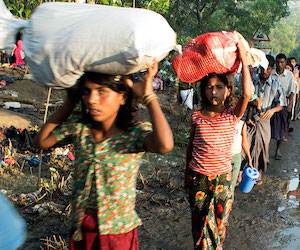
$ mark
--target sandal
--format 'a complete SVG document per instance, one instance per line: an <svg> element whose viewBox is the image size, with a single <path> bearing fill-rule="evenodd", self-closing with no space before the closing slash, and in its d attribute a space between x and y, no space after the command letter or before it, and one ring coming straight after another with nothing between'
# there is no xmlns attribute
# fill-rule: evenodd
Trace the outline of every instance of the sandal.
<svg viewBox="0 0 300 250"><path fill-rule="evenodd" d="M277 160L281 160L281 156L282 157L280 153L278 151L275 155L275 159Z"/></svg>
<svg viewBox="0 0 300 250"><path fill-rule="evenodd" d="M263 183L263 181L261 180L257 180L255 184L258 185L262 185Z"/></svg>

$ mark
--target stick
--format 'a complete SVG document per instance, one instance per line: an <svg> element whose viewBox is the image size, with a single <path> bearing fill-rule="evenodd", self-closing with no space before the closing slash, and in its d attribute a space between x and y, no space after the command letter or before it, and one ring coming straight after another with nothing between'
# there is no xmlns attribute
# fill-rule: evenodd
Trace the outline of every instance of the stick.
<svg viewBox="0 0 300 250"><path fill-rule="evenodd" d="M25 70L24 75L26 75L28 71L29 65L28 67L28 62L25 67Z"/></svg>
<svg viewBox="0 0 300 250"><path fill-rule="evenodd" d="M25 162L25 160L23 160L21 167L20 172L22 172Z"/></svg>
<svg viewBox="0 0 300 250"><path fill-rule="evenodd" d="M40 188L41 180L41 171L42 159L42 155L43 151L41 148L40 153L40 157L38 171L38 181L37 186L38 190ZM50 86L48 90L47 103L44 115L43 123L45 124L47 119L47 115L49 102L51 94L51 92L52 88Z"/></svg>

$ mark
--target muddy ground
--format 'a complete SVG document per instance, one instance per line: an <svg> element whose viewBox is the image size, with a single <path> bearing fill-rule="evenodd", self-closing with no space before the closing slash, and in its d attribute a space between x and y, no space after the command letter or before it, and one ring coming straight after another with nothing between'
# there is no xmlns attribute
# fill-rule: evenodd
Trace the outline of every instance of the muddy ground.
<svg viewBox="0 0 300 250"><path fill-rule="evenodd" d="M274 150L274 141L271 146L271 161L267 173L263 174L263 185L255 186L249 194L244 194L237 187L236 196L228 226L224 249L300 249L300 213L299 196L290 192L296 189L299 183L300 159L300 120L292 122L294 130L288 137L288 141L282 145L283 156L281 161L277 161L273 158ZM136 209L144 224L138 229L140 246L141 249L193 249L190 222L190 212L187 200L183 188L183 162L185 155L185 149L187 142L190 112L175 103L175 91L170 89L167 91L158 93L164 111L173 129L175 141L175 147L173 151L165 155L146 154L142 162L137 187L137 202ZM21 204L17 198L16 194L36 191L37 175L37 166L29 164L25 157L38 153L28 152L17 152L15 156L19 166L14 167L14 171L4 171L0 177L0 189L6 190L11 197L15 198L15 204L21 214L27 222L27 239L21 249L46 249L43 239L47 237L60 236L67 242L69 229L68 212L69 197L71 182L67 183L62 192L51 191L52 196L48 195L37 203L42 204L50 200L61 205L43 214L34 210L35 203ZM42 105L32 108L25 108L18 112L10 110L0 109L0 127L11 125L18 127L26 128L41 124L44 110ZM45 103L48 90L31 80L20 80L6 87L6 90L13 90L18 92L20 98L28 98L38 103ZM53 151L49 151L44 154L53 156L50 161L42 164L42 177L49 181L50 167L55 167L61 175L67 177L72 171L72 161L65 156L57 155ZM53 91L50 98L56 101L64 97L63 91ZM7 69L0 74L22 75L24 72L17 70ZM139 114L143 119L147 119L144 105L139 105Z"/></svg>

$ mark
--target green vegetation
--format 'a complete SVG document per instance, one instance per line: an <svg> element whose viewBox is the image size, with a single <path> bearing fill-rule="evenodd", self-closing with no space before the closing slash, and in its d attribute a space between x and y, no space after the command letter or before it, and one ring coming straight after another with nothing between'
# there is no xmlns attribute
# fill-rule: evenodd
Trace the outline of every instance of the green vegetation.
<svg viewBox="0 0 300 250"><path fill-rule="evenodd" d="M129 7L134 6L138 8L143 8L153 10L163 15L169 22L172 27L178 34L178 42L183 45L192 38L190 37L195 37L203 33L224 30L237 30L249 40L256 29L263 25L265 32L268 32L280 18L288 16L289 12L288 7L288 0L197 0L87 0L88 3L111 5ZM55 2L54 0L4 0L6 5L15 16L26 19L30 17L31 12L42 2ZM71 0L60 0L56 2L75 2Z"/></svg>
<svg viewBox="0 0 300 250"><path fill-rule="evenodd" d="M245 36L246 39L250 39L255 30L262 25L264 26L266 32L268 32L275 22L288 15L288 9L287 0L258 0L248 1L242 0L238 1L234 0L204 0L200 1L196 0L173 0L167 17L172 27L178 32L179 36L189 36L194 37L206 32L211 32L223 30L236 30Z"/></svg>
<svg viewBox="0 0 300 250"><path fill-rule="evenodd" d="M296 57L298 62L300 61L300 45L298 41L300 40L300 5L291 7L291 12L289 16L276 23L274 28L272 29L270 34L271 44L274 54L282 53L287 54L285 55L289 57L293 56Z"/></svg>

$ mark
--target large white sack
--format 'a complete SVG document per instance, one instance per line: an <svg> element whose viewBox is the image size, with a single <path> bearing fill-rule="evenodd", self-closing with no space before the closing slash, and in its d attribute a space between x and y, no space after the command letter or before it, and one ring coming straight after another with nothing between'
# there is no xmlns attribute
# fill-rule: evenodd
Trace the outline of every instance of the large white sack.
<svg viewBox="0 0 300 250"><path fill-rule="evenodd" d="M140 71L146 68L146 63L152 63L154 57L160 62L171 50L176 48L176 34L162 16L152 11L140 9L87 4L63 3L58 2L54 3L45 3L36 8L24 30L23 41L25 54L31 71L37 81L49 86L62 87L72 87L84 71L94 71L109 74L128 74Z"/></svg>

